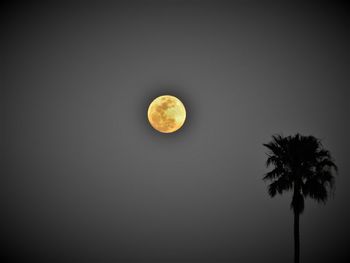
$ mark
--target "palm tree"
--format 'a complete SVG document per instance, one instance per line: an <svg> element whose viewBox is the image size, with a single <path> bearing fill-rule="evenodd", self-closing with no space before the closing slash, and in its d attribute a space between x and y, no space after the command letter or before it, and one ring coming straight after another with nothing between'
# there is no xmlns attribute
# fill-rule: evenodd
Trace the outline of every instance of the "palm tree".
<svg viewBox="0 0 350 263"><path fill-rule="evenodd" d="M280 135L272 136L272 141L263 145L269 149L268 157L266 163L267 167L274 166L273 170L267 173L263 179L272 181L268 187L268 193L273 198L277 193L281 194L286 191L293 190L293 195L291 205L294 215L294 262L299 263L300 259L300 247L299 224L299 218L304 209L304 200L308 197L314 199L318 202L325 203L329 195L329 190L333 189L335 178L334 180L333 171L337 172L337 167L333 161L330 152L324 149L320 140L312 136L304 136L297 134L293 136L284 137Z"/></svg>

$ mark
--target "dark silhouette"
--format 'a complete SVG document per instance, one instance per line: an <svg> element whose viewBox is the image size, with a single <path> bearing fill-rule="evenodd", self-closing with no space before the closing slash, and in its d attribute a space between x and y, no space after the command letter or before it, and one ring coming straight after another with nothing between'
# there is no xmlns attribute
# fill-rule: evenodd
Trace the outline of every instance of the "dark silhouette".
<svg viewBox="0 0 350 263"><path fill-rule="evenodd" d="M325 203L328 198L328 191L333 188L335 179L334 180L333 171L337 172L337 167L333 161L330 152L324 149L320 140L312 136L304 136L297 134L293 136L284 137L280 135L273 136L272 141L263 145L269 149L268 158L266 162L267 167L274 166L273 170L267 173L263 179L272 181L268 187L268 193L273 198L277 193L281 194L285 191L293 190L291 208L294 213L294 262L299 263L300 259L300 247L299 224L299 218L304 209L304 199L308 197L312 198L319 202Z"/></svg>

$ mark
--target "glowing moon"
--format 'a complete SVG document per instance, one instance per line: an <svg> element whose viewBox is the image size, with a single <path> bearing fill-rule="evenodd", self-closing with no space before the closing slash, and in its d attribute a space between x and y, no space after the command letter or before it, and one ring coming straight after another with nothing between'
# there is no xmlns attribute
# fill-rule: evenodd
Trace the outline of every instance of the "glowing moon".
<svg viewBox="0 0 350 263"><path fill-rule="evenodd" d="M162 95L153 100L149 106L148 111L148 119L152 127L158 131L164 133L171 133L176 131L181 128L185 121L186 117L186 112L185 108L183 104L179 99L174 96L168 95Z"/></svg>

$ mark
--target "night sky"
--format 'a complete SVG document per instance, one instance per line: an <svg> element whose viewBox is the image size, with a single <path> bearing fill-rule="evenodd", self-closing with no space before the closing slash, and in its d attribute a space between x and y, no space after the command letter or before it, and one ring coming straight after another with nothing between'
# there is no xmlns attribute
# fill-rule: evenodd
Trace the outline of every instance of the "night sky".
<svg viewBox="0 0 350 263"><path fill-rule="evenodd" d="M274 134L292 135L296 133L321 137L324 147L330 150L339 168L334 195L325 206L308 199L300 220L301 262L349 262L350 222L349 106L350 102L350 38L349 7L333 1L319 3L302 1L257 2L248 1L181 1L49 2L14 2L1 5L1 76L0 104L1 108L0 139L1 158L0 191L1 255L9 262L63 263L88 262L95 263L118 262L234 262L239 263L262 262L277 263L293 261L293 214L290 208L291 194L269 198L262 176L269 170L265 167L266 151L262 144L269 142ZM177 133L161 134L150 126L147 119L147 106L156 96L169 93L181 99L187 110L187 122Z"/></svg>

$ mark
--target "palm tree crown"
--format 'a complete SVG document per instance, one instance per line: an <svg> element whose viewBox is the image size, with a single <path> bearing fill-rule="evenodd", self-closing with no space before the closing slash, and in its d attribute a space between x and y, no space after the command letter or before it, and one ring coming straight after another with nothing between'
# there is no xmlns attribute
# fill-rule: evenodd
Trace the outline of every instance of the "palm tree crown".
<svg viewBox="0 0 350 263"><path fill-rule="evenodd" d="M272 181L268 187L269 196L273 197L277 193L282 194L284 191L293 190L293 198L291 203L291 207L295 213L299 214L303 212L304 208L304 200L307 196L316 200L316 201L325 203L328 198L328 191L334 186L334 181L333 170L337 172L337 167L333 161L329 151L325 150L322 145L320 140L312 136L304 136L297 134L293 136L284 137L280 135L272 136L273 140L269 143L263 145L269 149L268 157L266 164L268 167L272 165L274 169L266 174L263 179Z"/></svg>

